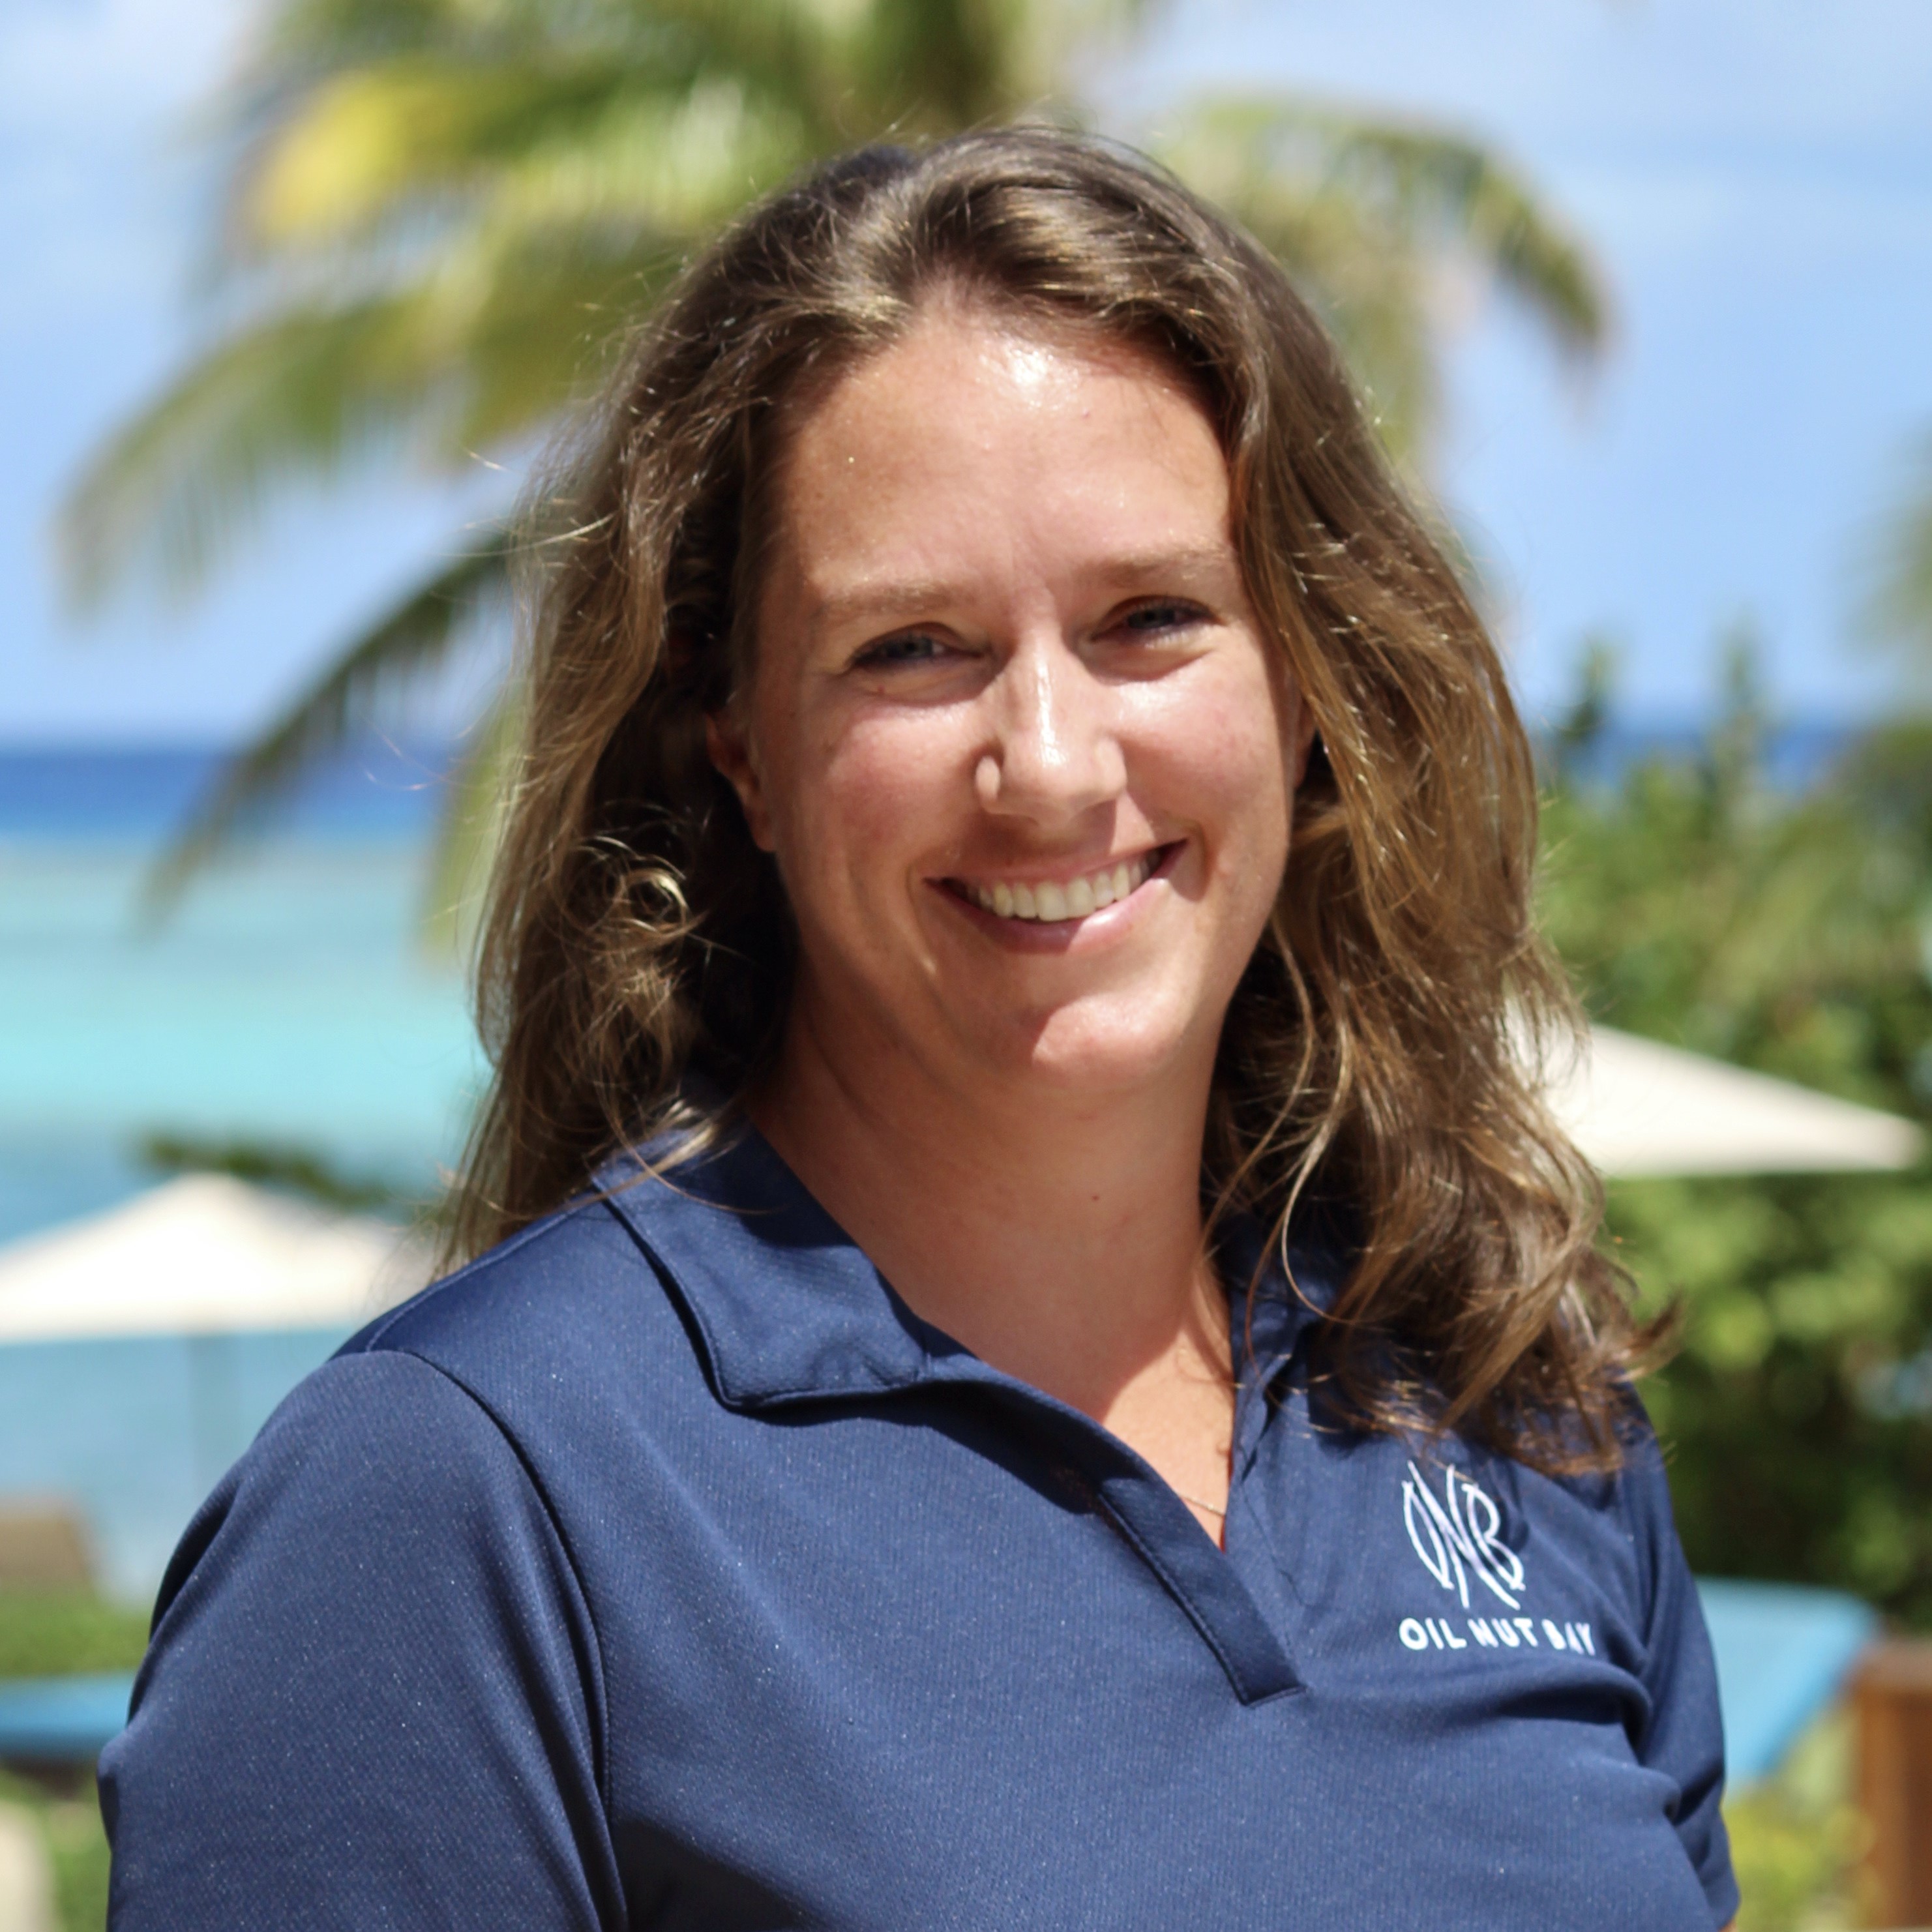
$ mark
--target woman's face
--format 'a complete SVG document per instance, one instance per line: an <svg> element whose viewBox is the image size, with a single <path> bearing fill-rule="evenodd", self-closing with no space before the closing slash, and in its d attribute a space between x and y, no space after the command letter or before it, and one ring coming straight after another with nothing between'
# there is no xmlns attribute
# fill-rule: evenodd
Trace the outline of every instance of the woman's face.
<svg viewBox="0 0 1932 1932"><path fill-rule="evenodd" d="M1249 604L1230 532L1228 475L1213 427L1184 386L1140 353L1036 334L968 306L932 308L900 341L842 377L796 427L779 481L775 541L758 614L755 671L741 704L712 724L712 755L739 791L754 838L776 858L802 940L796 1012L824 1040L894 1053L947 1080L1028 1077L1104 1096L1208 1072L1227 1004L1263 929L1281 880L1307 727L1298 696Z"/></svg>

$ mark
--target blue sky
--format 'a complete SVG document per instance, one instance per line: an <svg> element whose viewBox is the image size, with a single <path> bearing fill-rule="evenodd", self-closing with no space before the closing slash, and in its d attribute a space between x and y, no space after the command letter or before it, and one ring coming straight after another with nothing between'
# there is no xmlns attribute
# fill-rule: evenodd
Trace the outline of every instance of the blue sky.
<svg viewBox="0 0 1932 1932"><path fill-rule="evenodd" d="M1694 714L1712 693L1718 631L1743 616L1759 626L1773 701L1793 718L1868 716L1888 701L1889 672L1848 640L1856 558L1913 442L1932 427L1932 12L1919 0L1179 0L1109 92L1140 110L1192 86L1303 87L1468 128L1501 146L1588 239L1615 293L1618 326L1604 366L1580 388L1523 326L1472 291L1455 302L1442 487L1486 556L1505 643L1532 711L1561 702L1585 631L1606 630L1621 642L1625 707L1656 718ZM299 686L336 640L482 508L498 486L483 475L455 492L402 478L290 508L205 599L173 612L146 598L79 627L62 614L46 539L52 502L90 442L187 353L208 321L195 289L212 186L196 145L195 113L231 65L250 18L248 0L8 0L0 28L0 566L8 585L0 740L217 740L245 734Z"/></svg>

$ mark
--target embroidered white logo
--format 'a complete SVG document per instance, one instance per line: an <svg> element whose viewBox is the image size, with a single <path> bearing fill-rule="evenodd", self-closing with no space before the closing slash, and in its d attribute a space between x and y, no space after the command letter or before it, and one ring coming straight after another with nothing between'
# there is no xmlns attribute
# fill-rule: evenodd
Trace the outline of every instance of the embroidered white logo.
<svg viewBox="0 0 1932 1932"><path fill-rule="evenodd" d="M1500 1538L1501 1513L1495 1501L1469 1478L1451 1467L1444 1472L1445 1502L1439 1501L1412 1460L1402 1489L1403 1520L1415 1552L1442 1589L1455 1591L1465 1611L1469 1606L1468 1576L1472 1573L1507 1608L1516 1610L1525 1580L1522 1559Z"/></svg>
<svg viewBox="0 0 1932 1932"><path fill-rule="evenodd" d="M1424 1568L1441 1589L1456 1594L1465 1613L1470 1610L1469 1580L1473 1575L1508 1610L1517 1611L1526 1581L1522 1559L1501 1538L1502 1513L1496 1501L1468 1477L1453 1468L1443 1472L1443 1491L1440 1498L1412 1460L1402 1486L1402 1516L1409 1540ZM1486 1614L1462 1616L1462 1635L1448 1615L1400 1618L1396 1634L1402 1648L1411 1652L1496 1652L1498 1660L1508 1652L1547 1649L1594 1658L1598 1654L1591 1623L1523 1615L1502 1616L1479 1597Z"/></svg>

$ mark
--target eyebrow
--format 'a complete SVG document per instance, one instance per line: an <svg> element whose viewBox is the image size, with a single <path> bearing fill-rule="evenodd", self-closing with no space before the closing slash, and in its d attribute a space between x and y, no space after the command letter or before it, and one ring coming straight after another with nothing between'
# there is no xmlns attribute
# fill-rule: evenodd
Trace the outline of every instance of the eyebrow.
<svg viewBox="0 0 1932 1932"><path fill-rule="evenodd" d="M934 578L881 576L845 590L808 596L803 625L808 635L816 636L832 625L886 619L910 611L943 608L964 601L971 593L970 582ZM1187 576L1239 568L1232 544L1194 544L1108 557L1091 572L1089 580L1100 588L1124 587L1170 575Z"/></svg>

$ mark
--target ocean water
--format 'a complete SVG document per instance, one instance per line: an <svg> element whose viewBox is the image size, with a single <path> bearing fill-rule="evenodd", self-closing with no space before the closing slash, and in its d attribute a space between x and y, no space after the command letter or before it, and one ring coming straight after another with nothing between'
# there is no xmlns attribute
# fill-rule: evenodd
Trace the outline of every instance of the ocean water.
<svg viewBox="0 0 1932 1932"><path fill-rule="evenodd" d="M215 766L206 752L0 752L0 1244L109 1208L162 1178L141 1156L150 1136L270 1143L319 1155L342 1172L427 1194L458 1150L482 1070L459 974L420 938L427 840L440 794L434 756L376 745L341 760L304 788L285 813L194 886L172 918L155 927L140 917L140 885L163 838ZM346 1330L188 1340L165 1337L0 1346L0 1495L65 1498L88 1522L104 1582L122 1595L148 1593L192 1510L292 1384L341 1341Z"/></svg>
<svg viewBox="0 0 1932 1932"><path fill-rule="evenodd" d="M255 1140L312 1148L340 1166L380 1170L426 1186L458 1143L477 1066L460 981L449 962L427 956L418 931L423 860L403 842L365 845L290 839L253 852L200 885L166 926L144 930L136 911L148 854L122 843L0 844L0 1239L58 1217L128 1183L129 1156L149 1134Z"/></svg>

